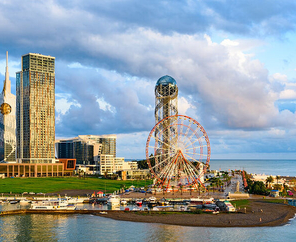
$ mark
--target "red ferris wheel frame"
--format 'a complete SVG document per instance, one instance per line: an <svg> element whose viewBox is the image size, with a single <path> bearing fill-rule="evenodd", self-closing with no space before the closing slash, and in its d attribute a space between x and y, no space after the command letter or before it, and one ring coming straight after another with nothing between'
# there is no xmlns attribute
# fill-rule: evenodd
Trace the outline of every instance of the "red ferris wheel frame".
<svg viewBox="0 0 296 242"><path fill-rule="evenodd" d="M196 120L184 115L172 115L161 120L155 125L149 134L146 144L146 159L150 170L158 185L163 188L164 187L169 188L172 174L178 175L169 169L173 169L176 170L176 167L183 167L182 174L186 173L185 178L187 181L186 185L194 185L196 188L199 183L204 187L204 186L200 179L205 172L209 164L211 151L209 139L203 127ZM167 148L159 147L159 145L164 144L172 137L168 137L165 141L160 139L164 132L168 132L169 129L174 130L175 140L181 140L180 136L186 140L187 144L191 145L193 152L189 152L189 155L184 152L184 150L180 149L178 145L174 145L166 144ZM200 163L203 157L207 157L202 171L197 174L197 167ZM193 159L193 155L198 155L196 149L200 149L199 160ZM159 163L163 165L160 172L156 172L156 166L160 167ZM156 163L153 167L150 161L153 157ZM154 146L150 146L151 141L154 137L155 142ZM184 120L189 121L188 125L184 124ZM167 126L163 127L164 122L168 122ZM153 152L152 157L150 157L151 147ZM195 147L194 143L198 142L199 146ZM194 167L192 161L197 163L196 167ZM183 127L186 127L186 133L183 132ZM182 131L178 130L181 125L182 127ZM208 153L203 155L204 150ZM164 152L166 158L163 160ZM159 149L162 152L159 154ZM190 137L186 137L190 134ZM206 146L206 149L202 148Z"/></svg>

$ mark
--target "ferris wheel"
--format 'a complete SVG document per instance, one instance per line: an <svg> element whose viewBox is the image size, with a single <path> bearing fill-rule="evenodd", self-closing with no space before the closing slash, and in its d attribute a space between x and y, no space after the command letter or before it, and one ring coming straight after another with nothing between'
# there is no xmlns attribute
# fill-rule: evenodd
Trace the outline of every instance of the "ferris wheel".
<svg viewBox="0 0 296 242"><path fill-rule="evenodd" d="M209 139L204 129L196 120L184 115L173 115L163 119L156 124L149 134L146 145L146 159L150 170L155 181L155 185L164 189L168 189L170 187L194 187L203 186L203 176L209 164L211 151Z"/></svg>

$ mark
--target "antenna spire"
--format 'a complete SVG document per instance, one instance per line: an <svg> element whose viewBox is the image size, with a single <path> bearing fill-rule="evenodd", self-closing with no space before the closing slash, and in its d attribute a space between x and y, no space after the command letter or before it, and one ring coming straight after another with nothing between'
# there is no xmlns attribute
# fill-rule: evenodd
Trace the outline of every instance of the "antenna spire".
<svg viewBox="0 0 296 242"><path fill-rule="evenodd" d="M4 95L5 97L6 93L11 93L11 84L9 78L8 60L8 51L6 51L6 65L5 78L3 90Z"/></svg>

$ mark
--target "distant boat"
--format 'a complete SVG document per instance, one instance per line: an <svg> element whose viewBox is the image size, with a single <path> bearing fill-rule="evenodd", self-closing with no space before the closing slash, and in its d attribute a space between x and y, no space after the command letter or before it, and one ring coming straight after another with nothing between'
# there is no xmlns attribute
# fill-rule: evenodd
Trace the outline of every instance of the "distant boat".
<svg viewBox="0 0 296 242"><path fill-rule="evenodd" d="M127 201L125 199L121 199L120 203L122 203L120 204L124 206L127 205Z"/></svg>
<svg viewBox="0 0 296 242"><path fill-rule="evenodd" d="M69 204L82 204L83 203L85 199L83 198L77 198L67 197L66 195L65 199L68 203Z"/></svg>
<svg viewBox="0 0 296 242"><path fill-rule="evenodd" d="M138 206L142 206L142 199L137 199L136 202L137 207Z"/></svg>
<svg viewBox="0 0 296 242"><path fill-rule="evenodd" d="M197 205L204 204L211 204L215 201L214 200L213 198L204 199L200 198L190 198L189 202L191 203L189 204L199 204Z"/></svg>
<svg viewBox="0 0 296 242"><path fill-rule="evenodd" d="M160 206L164 206L169 205L169 201L168 201L164 198L163 198L159 200L158 203Z"/></svg>
<svg viewBox="0 0 296 242"><path fill-rule="evenodd" d="M172 211L173 210L173 206L169 205L167 206L156 206L152 208L152 211Z"/></svg>
<svg viewBox="0 0 296 242"><path fill-rule="evenodd" d="M120 197L117 195L110 195L107 201L107 205L110 206L120 206Z"/></svg>
<svg viewBox="0 0 296 242"><path fill-rule="evenodd" d="M152 196L153 197L149 197L148 200L148 202L152 204L157 202L157 199L156 198Z"/></svg>
<svg viewBox="0 0 296 242"><path fill-rule="evenodd" d="M13 200L9 202L11 204L15 204L19 202L18 200Z"/></svg>
<svg viewBox="0 0 296 242"><path fill-rule="evenodd" d="M73 205L69 204L68 203L67 201L57 200L52 200L50 201L41 201L33 202L31 205L31 209L36 210L74 210L77 208Z"/></svg>
<svg viewBox="0 0 296 242"><path fill-rule="evenodd" d="M20 205L26 205L32 202L31 200L26 199L22 199L19 201Z"/></svg>

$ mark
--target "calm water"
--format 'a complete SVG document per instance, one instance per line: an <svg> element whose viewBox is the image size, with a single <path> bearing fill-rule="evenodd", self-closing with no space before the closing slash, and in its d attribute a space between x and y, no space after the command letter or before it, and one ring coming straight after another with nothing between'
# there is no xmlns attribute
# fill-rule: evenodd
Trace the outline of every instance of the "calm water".
<svg viewBox="0 0 296 242"><path fill-rule="evenodd" d="M216 160L214 159L210 161L210 167L211 169L220 170L240 170L244 169L245 170L249 173L253 173L271 175L294 176L296 176L296 160Z"/></svg>
<svg viewBox="0 0 296 242"><path fill-rule="evenodd" d="M138 223L132 222L117 221L96 216L90 215L18 215L12 216L0 217L0 241L148 241L160 241L243 241L257 242L266 241L296 241L296 220L293 220L288 224L284 226L256 228L209 228L189 227L155 224ZM296 161L290 160L212 160L210 164L212 169L223 170L234 169L244 169L248 172L253 173L263 173L273 175L279 175L296 176Z"/></svg>
<svg viewBox="0 0 296 242"><path fill-rule="evenodd" d="M250 241L254 242L259 241L295 241L296 235L296 223L294 219L289 225L275 227L253 228L209 228L187 227L167 225L117 221L92 215L17 215L4 217L0 219L0 226L1 234L0 241L152 241L210 241Z"/></svg>

